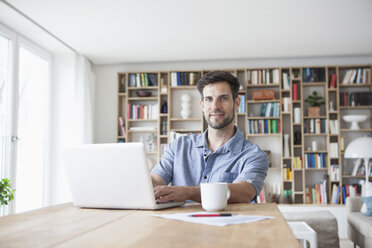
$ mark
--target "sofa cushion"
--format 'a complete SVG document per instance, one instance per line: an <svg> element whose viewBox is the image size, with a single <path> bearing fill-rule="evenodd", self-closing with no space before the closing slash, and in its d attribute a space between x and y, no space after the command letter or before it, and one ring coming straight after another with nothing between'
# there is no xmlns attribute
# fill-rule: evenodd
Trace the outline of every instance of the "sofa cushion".
<svg viewBox="0 0 372 248"><path fill-rule="evenodd" d="M363 214L359 212L350 212L348 216L348 220L349 224L353 226L353 228L365 236L367 236L371 237L372 235L372 217L368 217Z"/></svg>

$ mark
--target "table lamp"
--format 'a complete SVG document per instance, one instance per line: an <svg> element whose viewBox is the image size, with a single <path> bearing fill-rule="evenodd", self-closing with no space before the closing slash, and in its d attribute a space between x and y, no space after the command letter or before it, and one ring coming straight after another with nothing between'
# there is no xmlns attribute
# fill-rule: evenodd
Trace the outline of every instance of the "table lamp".
<svg viewBox="0 0 372 248"><path fill-rule="evenodd" d="M345 151L345 158L351 158L364 159L365 171L365 182L366 188L365 186L364 196L367 196L369 191L368 186L369 188L369 173L370 175L369 161L372 157L372 138L370 137L361 137L352 141L347 147Z"/></svg>

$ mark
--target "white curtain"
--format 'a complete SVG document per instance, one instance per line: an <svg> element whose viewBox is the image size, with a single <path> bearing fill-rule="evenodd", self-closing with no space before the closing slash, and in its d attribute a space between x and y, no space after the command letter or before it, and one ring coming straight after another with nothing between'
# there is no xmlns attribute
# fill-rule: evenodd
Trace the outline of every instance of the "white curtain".
<svg viewBox="0 0 372 248"><path fill-rule="evenodd" d="M72 53L54 56L52 94L52 101L51 156L50 179L49 204L53 205L65 202L71 201L71 197L64 166L62 152L64 148L80 144L87 144L93 142L93 133L95 82L95 77L91 70L91 64L84 56Z"/></svg>
<svg viewBox="0 0 372 248"><path fill-rule="evenodd" d="M75 134L76 140L74 141L78 144L86 144L93 143L94 123L94 107L95 85L95 78L94 74L91 69L91 63L82 55L77 55L76 65L75 98L75 126Z"/></svg>

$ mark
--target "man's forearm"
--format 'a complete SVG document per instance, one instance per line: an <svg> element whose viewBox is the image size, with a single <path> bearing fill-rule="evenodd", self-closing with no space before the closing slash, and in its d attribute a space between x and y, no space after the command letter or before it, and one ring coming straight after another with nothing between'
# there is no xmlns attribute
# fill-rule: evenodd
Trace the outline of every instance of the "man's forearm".
<svg viewBox="0 0 372 248"><path fill-rule="evenodd" d="M188 196L189 194L189 200L193 200L192 201L201 203L201 199L200 186L189 186L187 187L189 191Z"/></svg>
<svg viewBox="0 0 372 248"><path fill-rule="evenodd" d="M230 197L228 203L248 203L252 201L256 195L256 191L253 185L249 183L245 182L238 182L234 183L228 184L230 191Z"/></svg>

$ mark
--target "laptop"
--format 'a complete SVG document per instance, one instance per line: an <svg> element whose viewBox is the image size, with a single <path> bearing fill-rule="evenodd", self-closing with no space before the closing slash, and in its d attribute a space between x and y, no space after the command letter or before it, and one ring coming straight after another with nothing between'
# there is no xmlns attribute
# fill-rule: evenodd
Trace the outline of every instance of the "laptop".
<svg viewBox="0 0 372 248"><path fill-rule="evenodd" d="M63 157L71 192L73 204L74 206L90 208L129 209L143 209L154 210L179 206L185 202L178 202L156 203L146 154L143 143L115 143L113 144L96 144L82 145L68 148L63 151Z"/></svg>

